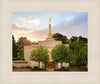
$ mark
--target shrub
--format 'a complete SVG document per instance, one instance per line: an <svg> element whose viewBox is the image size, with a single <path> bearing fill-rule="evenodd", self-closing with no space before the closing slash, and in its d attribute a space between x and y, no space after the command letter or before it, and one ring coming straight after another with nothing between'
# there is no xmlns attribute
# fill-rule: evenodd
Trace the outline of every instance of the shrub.
<svg viewBox="0 0 100 84"><path fill-rule="evenodd" d="M70 63L69 66L72 67L79 67L79 64L75 63Z"/></svg>
<svg viewBox="0 0 100 84"><path fill-rule="evenodd" d="M63 67L60 69L65 69L65 67Z"/></svg>
<svg viewBox="0 0 100 84"><path fill-rule="evenodd" d="M18 60L16 57L13 57L13 61Z"/></svg>
<svg viewBox="0 0 100 84"><path fill-rule="evenodd" d="M39 68L41 69L38 70L47 70L45 69Z"/></svg>
<svg viewBox="0 0 100 84"><path fill-rule="evenodd" d="M38 66L34 66L34 69L37 70L40 68Z"/></svg>
<svg viewBox="0 0 100 84"><path fill-rule="evenodd" d="M60 69L55 69L55 71L70 71L67 67L67 70L65 67Z"/></svg>
<svg viewBox="0 0 100 84"><path fill-rule="evenodd" d="M19 61L17 62L12 62L15 63L28 63L25 61Z"/></svg>
<svg viewBox="0 0 100 84"><path fill-rule="evenodd" d="M39 68L38 66L33 66L35 67L30 70L41 70L45 71L46 69Z"/></svg>
<svg viewBox="0 0 100 84"><path fill-rule="evenodd" d="M21 67L12 67L15 69L24 69L26 67L23 66Z"/></svg>
<svg viewBox="0 0 100 84"><path fill-rule="evenodd" d="M30 66L26 66L26 68L33 68Z"/></svg>

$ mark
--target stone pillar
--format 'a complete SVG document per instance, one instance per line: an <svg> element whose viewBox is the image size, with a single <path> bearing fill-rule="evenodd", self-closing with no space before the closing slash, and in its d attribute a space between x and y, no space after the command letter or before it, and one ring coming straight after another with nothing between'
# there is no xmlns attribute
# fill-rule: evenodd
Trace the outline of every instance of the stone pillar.
<svg viewBox="0 0 100 84"><path fill-rule="evenodd" d="M51 29L51 24L49 24L49 27L48 38L52 38Z"/></svg>
<svg viewBox="0 0 100 84"><path fill-rule="evenodd" d="M51 16L49 19L49 27L48 38L52 38L51 29Z"/></svg>

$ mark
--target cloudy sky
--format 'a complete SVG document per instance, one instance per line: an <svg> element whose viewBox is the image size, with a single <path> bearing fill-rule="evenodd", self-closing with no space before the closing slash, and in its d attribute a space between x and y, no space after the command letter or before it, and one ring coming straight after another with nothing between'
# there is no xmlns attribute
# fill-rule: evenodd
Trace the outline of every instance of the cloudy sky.
<svg viewBox="0 0 100 84"><path fill-rule="evenodd" d="M49 20L50 16L52 18L51 21L52 29L51 27L52 33L52 34L55 33L60 33L67 36L69 39L72 36L80 36L87 37L88 35L88 13L84 12L85 13L81 12L82 13L77 12L73 13L74 12L68 13L69 12L60 13L54 12L56 13L44 13L40 12L42 13L37 12L39 13L29 12L24 13L22 12L15 12L13 13L12 14L12 26L13 34L16 40L20 37L27 37L29 40L33 42L34 41L45 40L46 37L47 39L48 29Z"/></svg>

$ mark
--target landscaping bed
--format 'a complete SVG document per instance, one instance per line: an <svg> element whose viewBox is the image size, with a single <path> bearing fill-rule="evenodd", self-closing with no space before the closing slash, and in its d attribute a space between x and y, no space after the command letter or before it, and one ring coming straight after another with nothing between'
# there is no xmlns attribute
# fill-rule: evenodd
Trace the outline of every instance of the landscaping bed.
<svg viewBox="0 0 100 84"><path fill-rule="evenodd" d="M24 66L20 67L13 67L13 71L46 71L46 69L44 69L36 67L33 68L29 66L24 67Z"/></svg>

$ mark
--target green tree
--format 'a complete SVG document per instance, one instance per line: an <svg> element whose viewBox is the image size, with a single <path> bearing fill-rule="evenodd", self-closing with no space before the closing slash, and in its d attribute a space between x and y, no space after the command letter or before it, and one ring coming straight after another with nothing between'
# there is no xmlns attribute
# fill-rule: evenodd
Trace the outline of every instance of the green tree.
<svg viewBox="0 0 100 84"><path fill-rule="evenodd" d="M24 49L22 48L18 50L20 51L18 52L17 53L17 59L20 60L24 60Z"/></svg>
<svg viewBox="0 0 100 84"><path fill-rule="evenodd" d="M59 44L61 45L56 45L55 48L52 49L51 53L52 59L56 62L60 62L61 64L61 69L62 67L62 63L67 61L68 52L68 48L63 44Z"/></svg>
<svg viewBox="0 0 100 84"><path fill-rule="evenodd" d="M73 56L75 56L75 52L76 54L75 50L76 46L77 48L78 42L74 41L76 42L72 42L69 44L69 48L72 50Z"/></svg>
<svg viewBox="0 0 100 84"><path fill-rule="evenodd" d="M88 54L87 47L88 46L85 46L81 48L78 55L76 57L76 62L81 66L86 66L87 64L88 59L88 55L87 52Z"/></svg>
<svg viewBox="0 0 100 84"><path fill-rule="evenodd" d="M63 44L69 43L69 42L66 36L63 35L59 33L56 33L52 35L53 38L58 41L62 41Z"/></svg>
<svg viewBox="0 0 100 84"><path fill-rule="evenodd" d="M68 51L67 61L65 61L69 63L74 61L74 57L72 51L73 50L69 48Z"/></svg>
<svg viewBox="0 0 100 84"><path fill-rule="evenodd" d="M87 42L89 40L87 38L80 36L79 37L79 41L82 41Z"/></svg>
<svg viewBox="0 0 100 84"><path fill-rule="evenodd" d="M28 41L26 37L20 37L18 40L17 44L18 44L19 49L22 48L24 49L25 44L27 47L27 45L31 45L31 42L29 40Z"/></svg>
<svg viewBox="0 0 100 84"><path fill-rule="evenodd" d="M83 66L83 65L86 65L82 63L82 61L81 60L83 60L83 57L82 57L82 52L85 52L84 47L85 46L86 50L87 50L87 47L86 47L88 44L87 44L87 41L88 41L87 38L82 37L82 36L78 37L78 40L77 41L72 41L72 42L70 42L69 47L72 50L72 53L73 53L73 62L78 64L78 65ZM87 57L85 58L84 59L87 59ZM87 52L87 51L86 51ZM81 54L80 54L81 53ZM86 60L85 61L86 61Z"/></svg>
<svg viewBox="0 0 100 84"><path fill-rule="evenodd" d="M73 36L70 38L70 42L78 41L78 37L77 36Z"/></svg>
<svg viewBox="0 0 100 84"><path fill-rule="evenodd" d="M37 49L33 49L31 53L30 59L34 61L38 61L38 66L40 69L40 64L41 60L43 62L48 62L49 58L48 51L47 49L41 46L37 47Z"/></svg>
<svg viewBox="0 0 100 84"><path fill-rule="evenodd" d="M18 47L14 37L14 35L12 35L12 48L13 58L12 56L13 60L17 59L17 57Z"/></svg>

